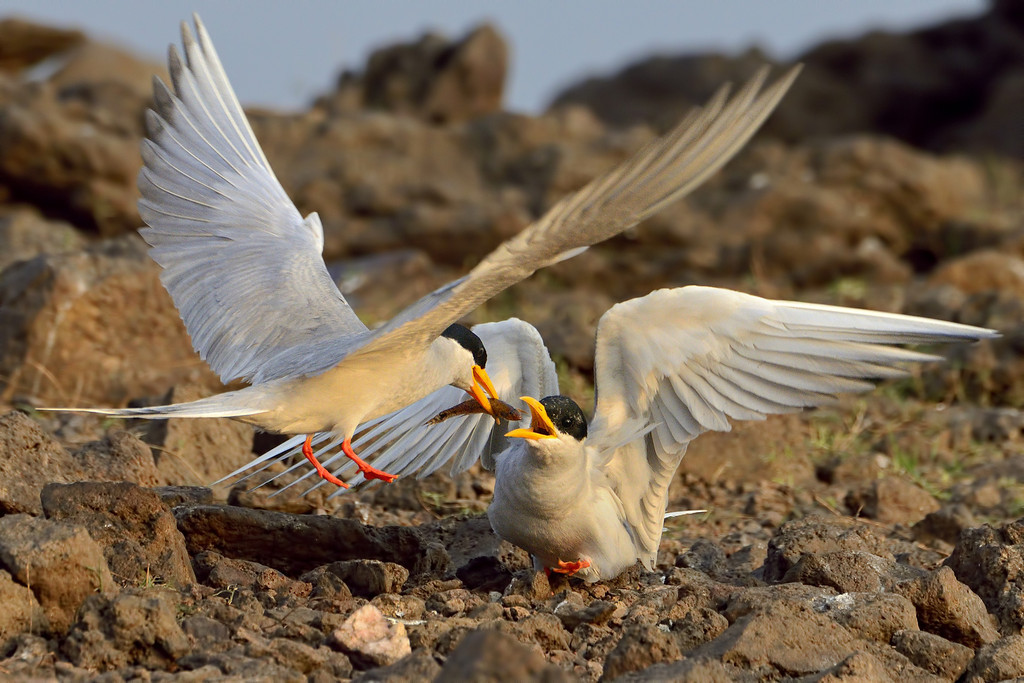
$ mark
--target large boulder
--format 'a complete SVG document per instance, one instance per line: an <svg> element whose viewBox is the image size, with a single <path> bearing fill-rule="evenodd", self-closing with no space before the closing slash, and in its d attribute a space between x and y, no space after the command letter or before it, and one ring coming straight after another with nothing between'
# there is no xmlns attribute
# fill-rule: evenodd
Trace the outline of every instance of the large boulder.
<svg viewBox="0 0 1024 683"><path fill-rule="evenodd" d="M171 300L159 280L159 268L145 255L141 240L133 237L98 245L86 251L64 255L46 255L14 265L0 274L0 398L18 397L43 404L70 406L123 405L131 398L164 393L174 384L187 380L219 384L192 349L190 339Z"/></svg>
<svg viewBox="0 0 1024 683"><path fill-rule="evenodd" d="M53 631L61 634L74 622L79 607L86 598L95 593L112 594L117 588L100 547L83 527L24 515L8 515L0 518L0 568L6 571L18 584L30 588L41 606Z"/></svg>
<svg viewBox="0 0 1024 683"><path fill-rule="evenodd" d="M71 484L53 484L46 487L42 495L43 508L47 518L79 524L88 529L91 537L103 547L104 556L112 573L120 583L143 586L155 583L165 583L180 588L196 581L184 540L169 509L155 492L127 482L111 483L82 482Z"/></svg>

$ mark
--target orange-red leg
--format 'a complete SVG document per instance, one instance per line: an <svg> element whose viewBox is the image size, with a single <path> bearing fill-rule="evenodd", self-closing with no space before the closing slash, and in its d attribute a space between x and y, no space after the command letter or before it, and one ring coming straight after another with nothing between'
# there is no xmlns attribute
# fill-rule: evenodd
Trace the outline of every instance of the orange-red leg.
<svg viewBox="0 0 1024 683"><path fill-rule="evenodd" d="M558 566L550 568L551 571L569 576L573 575L582 569L590 567L592 563L587 559L583 558L572 562L565 562L561 560L558 561Z"/></svg>
<svg viewBox="0 0 1024 683"><path fill-rule="evenodd" d="M302 453L314 467L320 477L331 483L344 488L350 488L347 484L339 479L329 472L323 466L316 458L312 450L312 434L306 436L306 438L302 447Z"/></svg>
<svg viewBox="0 0 1024 683"><path fill-rule="evenodd" d="M356 455L352 448L350 439L346 438L342 445L342 449L346 456L355 463L366 480L377 479L389 483L394 482L398 475L387 473L370 465Z"/></svg>

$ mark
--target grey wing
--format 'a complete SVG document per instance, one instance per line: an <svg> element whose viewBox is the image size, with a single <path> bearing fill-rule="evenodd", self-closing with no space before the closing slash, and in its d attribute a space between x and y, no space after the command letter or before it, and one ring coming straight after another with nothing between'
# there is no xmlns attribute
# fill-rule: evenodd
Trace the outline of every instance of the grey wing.
<svg viewBox="0 0 1024 683"><path fill-rule="evenodd" d="M143 167L138 177L140 214L149 227L140 230L155 261L163 267L162 281L176 303L197 351L225 382L240 377L257 383L301 373L291 364L274 358L296 346L314 349L306 369L314 373L338 362L328 340L367 331L331 280L322 258L323 232L317 214L302 218L270 168L226 76L205 28L196 16L197 40L183 23L182 32L186 63L171 46L168 65L175 93L157 78L154 82L154 110L146 113L148 137L142 144Z"/></svg>
<svg viewBox="0 0 1024 683"><path fill-rule="evenodd" d="M426 422L442 411L460 403L469 398L464 391L450 386L445 386L402 409L360 425L352 445L358 454L376 467L393 474L422 477L429 475L449 463L452 474L464 471L479 459L487 469L494 469L493 457L509 445L503 435L508 431L507 423L497 424L489 414L478 414L454 417L438 424L426 426ZM517 406L520 395L547 396L559 392L555 367L539 333L532 325L512 317L506 321L476 325L472 329L479 336L488 352L487 371L499 395ZM304 437L299 435L224 478L229 479L257 465L265 465L258 472L273 463L299 454ZM362 478L344 455L336 453L321 462L330 469L331 464L341 463L332 473L349 483L360 483ZM312 440L318 446L317 457L325 456L340 445L344 436L318 432ZM305 466L306 460L301 460L283 473ZM295 485L316 473L312 471L288 486Z"/></svg>
<svg viewBox="0 0 1024 683"><path fill-rule="evenodd" d="M832 402L838 393L867 391L874 385L866 379L903 376L899 363L934 361L942 358L894 346L899 344L969 341L996 336L991 330L924 318L830 306L769 300L724 289L693 286L661 291L614 306L599 320L595 364L597 398L590 443L608 456L604 468L614 484L642 546L656 552L667 502L668 487L689 442L707 430L730 431L730 420L763 420L768 415L795 411ZM638 420L649 433L641 439L620 447L623 434L636 433Z"/></svg>
<svg viewBox="0 0 1024 683"><path fill-rule="evenodd" d="M798 74L800 67L795 67L775 83L762 90L768 71L765 67L728 102L728 87L721 89L705 108L694 111L669 133L647 145L628 160L587 184L584 188L561 200L538 220L496 248L463 279L442 287L399 314L378 332L372 344L401 346L413 340L421 341L435 338L445 327L507 287L527 277L539 269L569 258L589 246L622 232L693 190L736 154L770 114Z"/></svg>

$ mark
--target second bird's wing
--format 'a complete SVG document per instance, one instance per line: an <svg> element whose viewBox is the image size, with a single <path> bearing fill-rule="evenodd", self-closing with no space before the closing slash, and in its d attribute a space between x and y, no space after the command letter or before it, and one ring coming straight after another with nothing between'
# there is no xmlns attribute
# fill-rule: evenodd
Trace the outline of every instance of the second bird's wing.
<svg viewBox="0 0 1024 683"><path fill-rule="evenodd" d="M689 441L708 430L730 431L732 420L764 420L766 415L791 412L832 402L838 393L867 391L874 385L865 379L904 376L897 363L932 361L939 357L893 345L975 340L997 335L991 330L924 318L831 306L770 300L724 289L692 286L662 290L616 305L603 315L598 325L595 364L596 405L589 443L610 456L604 466L615 486L642 546L656 550L661 533L669 484ZM627 447L601 448L604 442L620 440L623 432L635 432L635 421L645 421L650 433Z"/></svg>
<svg viewBox="0 0 1024 683"><path fill-rule="evenodd" d="M768 70L764 68L727 102L728 88L721 89L704 108L695 110L670 132L648 144L628 160L595 179L580 190L562 199L539 219L491 252L465 277L443 287L421 299L376 331L374 339L365 346L365 351L387 350L428 342L437 337L443 329L501 291L543 268L575 255L587 247L626 230L692 191L736 154L772 112L798 74L800 67L795 67L761 92Z"/></svg>
<svg viewBox="0 0 1024 683"><path fill-rule="evenodd" d="M195 39L186 25L181 26L186 62L171 47L168 65L175 93L155 78L154 109L146 114L148 137L141 146L144 164L137 181L142 195L138 210L149 227L139 231L151 246L150 255L164 269L161 278L179 310L195 348L225 382L241 377L255 383L323 370L339 361L337 349L346 336L367 332L333 282L322 259L323 231L316 213L303 219L274 175L234 93L208 35L197 16ZM307 349L298 365L295 349Z"/></svg>
<svg viewBox="0 0 1024 683"><path fill-rule="evenodd" d="M352 444L357 453L376 467L397 475L423 477L436 471L450 462L450 473L455 474L465 470L478 460L488 469L493 469L493 456L508 446L503 434L508 431L507 423L498 423L486 413L453 417L434 425L424 424L439 413L468 399L466 392L451 386L445 386L402 409L360 425ZM506 398L523 396L545 396L558 393L558 382L554 364L540 335L533 326L518 319L512 318L501 322L479 324L472 328L488 350L487 370L498 394ZM265 466L249 475L255 474L273 463L300 454L304 436L297 436L224 478L229 479L260 464ZM339 464L332 474L353 484L363 481L362 475L355 477L356 467L339 451L321 462L328 470L332 464ZM340 445L344 435L317 433L313 439L319 459ZM289 486L293 486L316 474L312 469ZM303 459L281 474L297 467L306 467ZM514 407L521 407L518 400L513 400ZM524 419L530 420L527 410Z"/></svg>

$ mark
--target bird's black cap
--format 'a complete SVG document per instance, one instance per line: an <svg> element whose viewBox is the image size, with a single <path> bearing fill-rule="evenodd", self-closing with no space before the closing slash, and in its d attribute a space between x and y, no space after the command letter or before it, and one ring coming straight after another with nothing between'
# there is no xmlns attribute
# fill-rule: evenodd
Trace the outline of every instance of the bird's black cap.
<svg viewBox="0 0 1024 683"><path fill-rule="evenodd" d="M473 356L475 364L482 368L486 368L487 356L486 350L480 338L468 328L462 325L456 323L451 325L442 332L441 336L450 338L469 351Z"/></svg>
<svg viewBox="0 0 1024 683"><path fill-rule="evenodd" d="M574 400L568 397L560 395L543 398L540 402L552 423L560 433L570 435L579 442L588 436L588 426L586 418L582 410Z"/></svg>

